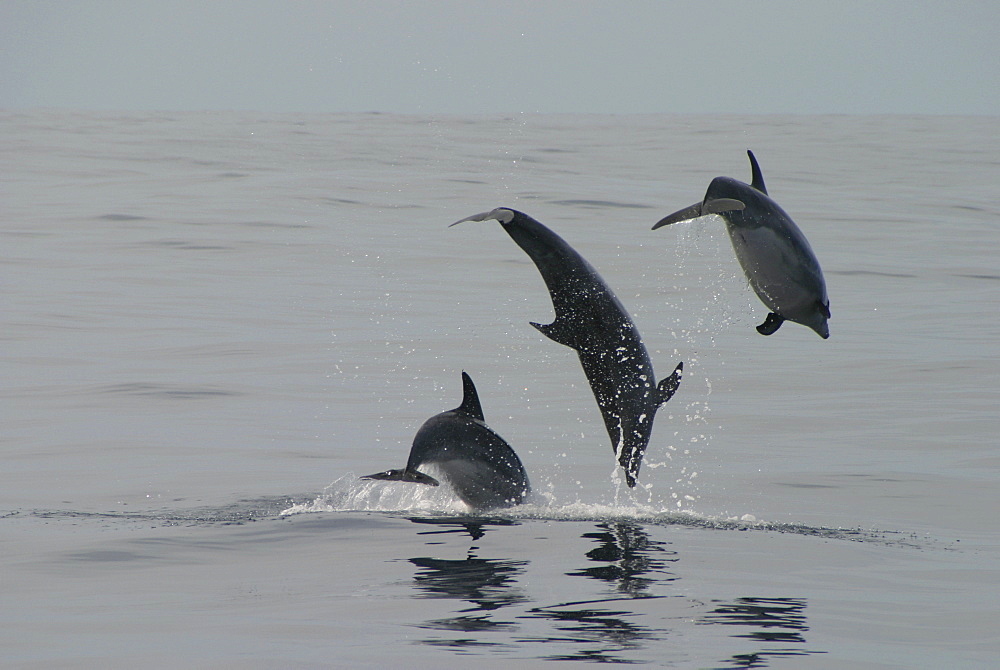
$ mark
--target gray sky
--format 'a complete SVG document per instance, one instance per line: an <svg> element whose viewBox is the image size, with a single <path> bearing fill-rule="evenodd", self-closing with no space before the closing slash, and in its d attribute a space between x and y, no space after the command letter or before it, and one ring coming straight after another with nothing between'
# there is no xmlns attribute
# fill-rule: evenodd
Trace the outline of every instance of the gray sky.
<svg viewBox="0 0 1000 670"><path fill-rule="evenodd" d="M0 0L0 108L53 107L124 110L374 111L440 114L535 112L654 113L829 113L1000 114L1000 1L933 2L887 0L697 1L630 2L488 0L390 1L132 0L80 1Z"/></svg>

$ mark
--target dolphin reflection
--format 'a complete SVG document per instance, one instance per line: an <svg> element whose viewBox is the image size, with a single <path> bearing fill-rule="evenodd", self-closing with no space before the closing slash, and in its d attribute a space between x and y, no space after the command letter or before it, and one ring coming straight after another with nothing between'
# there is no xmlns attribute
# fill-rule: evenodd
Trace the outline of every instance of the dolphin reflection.
<svg viewBox="0 0 1000 670"><path fill-rule="evenodd" d="M583 576L614 583L618 592L635 597L640 595L655 583L678 579L665 569L667 562L677 562L676 552L665 549L666 543L651 539L640 525L626 521L598 524L598 532L585 533L582 537L600 542L600 546L587 552L586 556L591 561L605 564L581 569L566 574L572 576Z"/></svg>

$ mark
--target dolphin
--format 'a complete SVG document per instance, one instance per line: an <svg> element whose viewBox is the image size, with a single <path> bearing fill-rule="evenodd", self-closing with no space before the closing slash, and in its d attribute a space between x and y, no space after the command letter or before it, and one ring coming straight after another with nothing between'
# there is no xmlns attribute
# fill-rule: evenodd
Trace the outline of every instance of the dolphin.
<svg viewBox="0 0 1000 670"><path fill-rule="evenodd" d="M526 214L509 208L499 208L455 222L496 220L535 263L550 293L556 317L551 324L530 323L547 337L576 351L601 413L615 453L624 472L627 485L634 488L643 456L651 435L654 416L658 408L672 397L680 383L683 363L678 364L672 374L657 385L649 355L631 318L616 296L593 267L557 234Z"/></svg>
<svg viewBox="0 0 1000 670"><path fill-rule="evenodd" d="M486 509L511 506L522 503L531 491L526 472L519 458L505 440L486 425L477 390L470 376L463 371L463 401L459 407L436 415L425 421L414 437L407 464L404 469L395 469L361 477L361 479L411 482L433 486L440 485L436 479L417 469L425 465L434 465L461 500L474 509Z"/></svg>
<svg viewBox="0 0 1000 670"><path fill-rule="evenodd" d="M764 322L755 328L763 335L770 335L777 331L785 320L805 325L827 340L829 336L830 305L823 275L818 262L806 238L785 211L768 196L760 168L753 153L747 150L752 170L752 181L750 185L728 177L717 177L710 183L703 201L665 217L654 225L653 229L711 214L718 214L725 220L734 251L753 290L770 311Z"/></svg>

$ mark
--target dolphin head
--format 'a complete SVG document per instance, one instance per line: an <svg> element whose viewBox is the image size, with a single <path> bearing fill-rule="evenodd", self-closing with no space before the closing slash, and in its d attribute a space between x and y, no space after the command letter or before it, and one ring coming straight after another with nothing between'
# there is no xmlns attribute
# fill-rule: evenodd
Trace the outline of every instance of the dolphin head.
<svg viewBox="0 0 1000 670"><path fill-rule="evenodd" d="M808 327L815 331L821 338L828 339L830 335L828 320L831 316L828 299L825 303L818 299L811 309L800 315L795 320L799 323Z"/></svg>

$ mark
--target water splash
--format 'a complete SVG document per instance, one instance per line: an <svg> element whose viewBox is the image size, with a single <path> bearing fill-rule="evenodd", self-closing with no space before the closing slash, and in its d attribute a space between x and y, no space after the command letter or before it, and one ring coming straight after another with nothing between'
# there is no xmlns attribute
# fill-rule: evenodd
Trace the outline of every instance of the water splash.
<svg viewBox="0 0 1000 670"><path fill-rule="evenodd" d="M353 473L348 473L327 486L322 493L310 502L296 503L281 511L281 516L304 513L323 512L360 511L447 513L470 513L470 508L464 503L446 486L433 487L411 483L360 479Z"/></svg>
<svg viewBox="0 0 1000 670"><path fill-rule="evenodd" d="M612 504L577 501L562 503L557 501L551 491L533 493L528 503L510 508L479 512L472 510L455 496L446 486L432 487L411 484L358 479L353 473L348 473L332 483L312 501L295 503L280 512L280 516L314 513L349 512L378 512L430 518L445 517L488 518L499 522L538 521L583 521L592 522L625 521L664 526L674 526L723 531L764 531L894 546L926 547L928 540L906 532L856 528L834 528L761 520L749 513L738 516L703 514L689 508L675 509L671 503L645 503L637 500L621 501L618 496Z"/></svg>

